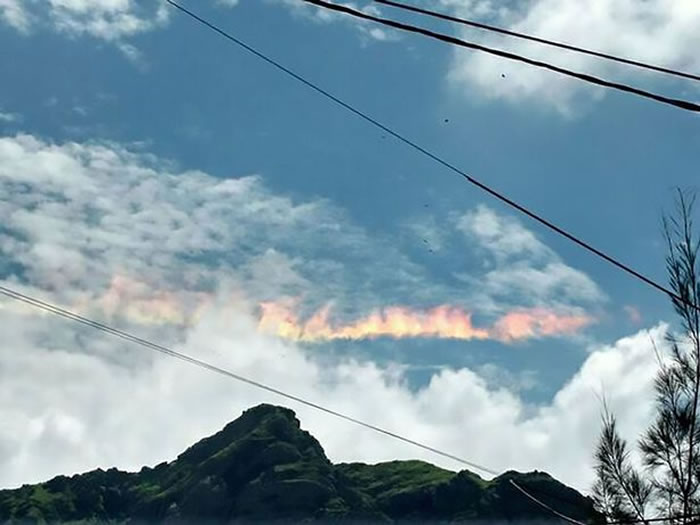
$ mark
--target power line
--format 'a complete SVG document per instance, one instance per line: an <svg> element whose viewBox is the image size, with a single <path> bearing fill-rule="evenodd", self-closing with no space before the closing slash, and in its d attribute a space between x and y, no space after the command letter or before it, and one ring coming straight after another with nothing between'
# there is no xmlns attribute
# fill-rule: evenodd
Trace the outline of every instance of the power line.
<svg viewBox="0 0 700 525"><path fill-rule="evenodd" d="M289 76L362 119L397 139L406 145L467 180L471 184L551 230L630 275L659 291L695 309L700 310L700 305L696 305L624 263L607 254L547 219L480 181L446 160L396 131L364 112L347 103L338 97L273 59L172 0L165 0L173 7Z"/></svg>
<svg viewBox="0 0 700 525"><path fill-rule="evenodd" d="M17 291L0 285L0 294L12 299L29 305L60 317L95 329L146 348L180 360L237 381L295 402L408 444L475 469L496 476L500 475L497 471L415 440L361 420L292 394L196 358L142 338L125 331L118 329ZM586 525L581 522L560 513L531 494L511 478L510 483L531 500L558 517L576 525Z"/></svg>
<svg viewBox="0 0 700 525"><path fill-rule="evenodd" d="M634 517L626 519L616 519L604 522L605 523L600 525L634 525L640 523L646 524L655 523L660 523L677 520L689 519L692 521L686 522L686 525L691 525L700 523L700 513L693 514L689 513L684 515L680 514L672 515L660 516L649 518L638 518ZM536 498L536 494L546 495L552 499L564 502L567 501L553 494L549 491L545 491L538 487L537 489L531 488L526 496L536 502L541 506L547 508L549 505ZM602 512L600 514L609 519L613 517ZM556 509L551 508L551 513L557 513ZM562 517L562 519L567 519L567 517Z"/></svg>
<svg viewBox="0 0 700 525"><path fill-rule="evenodd" d="M430 30L396 21L375 16L353 9L345 5L336 4L321 0L303 0L308 3L323 8L347 14L362 19L370 21L400 30L419 34L454 45L480 51L503 58L527 64L596 85L629 93L692 112L700 112L700 105L689 101L667 97L625 84L610 81L587 74L574 71L537 60L506 51L493 48L470 42Z"/></svg>
<svg viewBox="0 0 700 525"><path fill-rule="evenodd" d="M513 486L525 496L532 501L542 507L546 509L551 513L556 516L566 521L575 525L586 525L582 522L565 515L539 499L527 491L523 489L520 485L516 483L511 479L510 482Z"/></svg>
<svg viewBox="0 0 700 525"><path fill-rule="evenodd" d="M691 519L686 525L691 525L700 523L700 514L688 514L684 515L675 515L661 516L650 518L641 518L619 519L611 521L606 521L603 525L633 525L640 524L661 523L669 521ZM536 497L534 493L542 493L544 491L532 489L524 493L519 486L514 486L528 498L535 502L542 507L548 509L553 514L570 523L571 518L561 513L551 506ZM610 518L611 516L601 513L605 518ZM550 492L545 494L552 497ZM575 520L575 523L581 523Z"/></svg>
<svg viewBox="0 0 700 525"><path fill-rule="evenodd" d="M417 13L444 20L449 21L530 41L592 56L640 68L693 80L700 81L700 75L685 72L613 55L572 45L514 31L483 23L429 10L392 0L373 0L378 3Z"/></svg>

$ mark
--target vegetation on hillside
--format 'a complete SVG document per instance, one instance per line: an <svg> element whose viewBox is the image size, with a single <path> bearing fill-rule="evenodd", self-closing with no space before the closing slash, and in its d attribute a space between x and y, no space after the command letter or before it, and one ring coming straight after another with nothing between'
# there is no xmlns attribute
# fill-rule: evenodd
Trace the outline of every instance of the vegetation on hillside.
<svg viewBox="0 0 700 525"><path fill-rule="evenodd" d="M99 470L71 477L59 476L47 482L0 492L0 523L152 523L161 522L222 523L258 521L339 521L392 523L406 521L429 522L463 521L556 522L555 516L518 493L509 480L513 479L548 503L578 519L587 520L594 516L592 502L544 473L521 474L510 471L488 482L469 471L454 473L420 461L395 461L373 465L357 463L333 465L326 457L319 443L301 428L292 410L268 405L261 405L247 411L217 434L200 441L172 461L133 473Z"/></svg>

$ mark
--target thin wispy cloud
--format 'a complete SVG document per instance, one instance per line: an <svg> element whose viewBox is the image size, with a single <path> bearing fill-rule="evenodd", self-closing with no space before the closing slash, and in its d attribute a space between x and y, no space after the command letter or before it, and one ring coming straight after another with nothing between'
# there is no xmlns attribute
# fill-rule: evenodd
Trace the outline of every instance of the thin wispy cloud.
<svg viewBox="0 0 700 525"><path fill-rule="evenodd" d="M22 116L17 113L5 112L0 110L0 123L4 122L5 123L16 123L22 121Z"/></svg>
<svg viewBox="0 0 700 525"><path fill-rule="evenodd" d="M273 4L283 5L290 9L293 14L302 18L313 21L320 24L334 24L338 23L352 27L365 37L379 42L388 41L395 41L399 39L398 33L392 30L388 30L363 20L359 20L349 16L316 6L311 5L303 0L268 0ZM382 14L381 10L378 6L371 3L366 3L359 5L354 2L336 2L338 3L374 16L378 16Z"/></svg>
<svg viewBox="0 0 700 525"><path fill-rule="evenodd" d="M28 134L0 139L0 198L5 204L1 213L5 230L1 232L3 257L22 272L12 277L54 292L63 304L91 304L84 294L91 294L94 305L104 304L105 296L127 302L152 300L176 319L186 319L190 308L178 303L214 294L221 279L236 283L237 291L255 303L283 304L288 299L296 300L294 312L278 310L277 328L293 313L298 332L308 339L316 326L317 334L361 334L370 338L414 333L418 336L462 334L461 326L469 325L476 336L485 332L491 339L506 340L574 333L595 321L584 308L602 301L602 295L588 277L569 267L518 222L481 207L461 217L455 232L475 227L483 237L450 244L450 249L460 254L466 247L477 255L484 250L497 250L495 267L473 272L473 281L456 288L433 278L431 270L397 243L388 242L392 232L370 235L337 208L323 199L297 202L269 191L259 176L219 179L197 172L178 173L168 163L114 144L49 144ZM504 231L483 233L485 216ZM469 314L487 316L481 327L470 325ZM515 246L526 238L529 248Z"/></svg>
<svg viewBox="0 0 700 525"><path fill-rule="evenodd" d="M0 0L0 21L26 35L46 30L65 35L71 38L88 37L115 44L125 57L142 69L146 60L141 52L130 40L139 35L168 27L174 10L164 2L145 2L98 0L81 0L36 2L32 0ZM375 41L392 41L398 38L396 33L355 21L310 6L301 0L271 0L270 5L287 9L295 16L321 24L341 22L356 29L363 39ZM224 8L236 8L240 0L208 0L209 4ZM375 14L379 12L375 6L365 5L360 9Z"/></svg>

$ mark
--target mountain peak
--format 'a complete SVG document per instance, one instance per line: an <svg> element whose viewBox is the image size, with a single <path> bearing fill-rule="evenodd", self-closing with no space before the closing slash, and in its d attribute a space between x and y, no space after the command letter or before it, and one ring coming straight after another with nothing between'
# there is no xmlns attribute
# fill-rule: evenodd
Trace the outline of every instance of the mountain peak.
<svg viewBox="0 0 700 525"><path fill-rule="evenodd" d="M288 452L298 457L311 455L327 461L325 454L320 444L307 432L301 429L299 420L291 409L267 404L261 404L243 412L241 416L226 425L222 430L211 436L203 439L178 456L177 462L187 462L198 463L215 457L221 459L232 454L237 455L240 450L247 448L246 443L251 443L257 452L261 452L267 447L272 446L279 450L282 444L287 445ZM292 453L291 449L296 449L297 454Z"/></svg>
<svg viewBox="0 0 700 525"><path fill-rule="evenodd" d="M265 403L247 410L217 433L200 441L178 456L175 461L132 473L99 470L71 477L60 476L48 482L0 492L0 523L87 521L123 523L132 522L156 523L170 520L218 523L237 521L352 521L388 523L410 521L435 522L464 520L513 521L520 520L557 521L546 510L519 494L508 480L514 479L549 503L580 520L594 516L591 501L544 473L521 474L510 471L491 481L486 481L467 471L456 473L419 461L394 461L372 465L357 463L334 465L328 460L317 440L302 428L293 410Z"/></svg>
<svg viewBox="0 0 700 525"><path fill-rule="evenodd" d="M263 417L272 414L283 414L292 420L296 421L299 425L295 412L291 409L286 407L264 403L252 407L243 411L241 416L238 419L249 417Z"/></svg>

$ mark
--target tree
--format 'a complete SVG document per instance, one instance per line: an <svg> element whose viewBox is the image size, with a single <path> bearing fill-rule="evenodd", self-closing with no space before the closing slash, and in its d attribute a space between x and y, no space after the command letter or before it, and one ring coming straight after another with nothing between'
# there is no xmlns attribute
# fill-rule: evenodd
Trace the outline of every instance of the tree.
<svg viewBox="0 0 700 525"><path fill-rule="evenodd" d="M667 335L670 351L665 357L656 351L659 368L655 380L655 418L637 443L642 465L635 467L631 461L629 444L619 436L615 417L605 405L602 429L595 455L596 477L593 494L596 505L611 521L645 522L653 517L671 517L664 523L679 524L700 523L700 415L698 408L700 393L700 308L700 269L698 254L700 245L693 236L692 216L695 198L679 191L676 215L663 218L664 232L667 245L666 267L671 290L676 295L671 297L674 309L681 321L679 333Z"/></svg>

